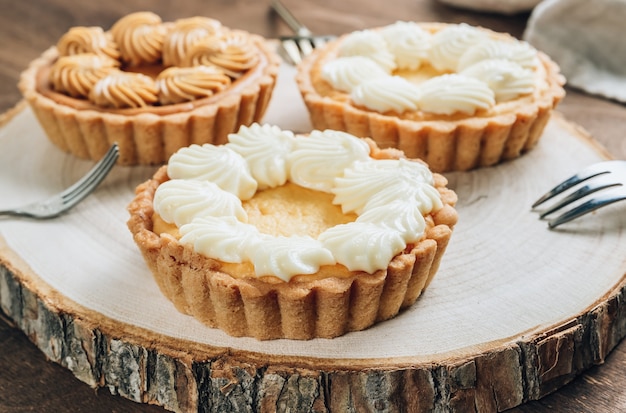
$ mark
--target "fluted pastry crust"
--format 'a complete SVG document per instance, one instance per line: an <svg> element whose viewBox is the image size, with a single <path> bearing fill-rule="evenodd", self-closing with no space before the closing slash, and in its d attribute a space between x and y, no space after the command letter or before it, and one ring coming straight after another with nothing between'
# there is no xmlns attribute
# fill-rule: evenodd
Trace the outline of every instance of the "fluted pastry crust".
<svg viewBox="0 0 626 413"><path fill-rule="evenodd" d="M179 311L193 316L210 327L217 327L234 336L250 336L261 340L281 338L297 339L330 338L367 328L377 322L394 317L403 309L412 305L431 281L437 271L457 219L455 193L446 188L446 178L434 173L436 188L441 194L444 207L429 216L424 238L393 258L387 269L370 274L360 271L347 271L345 267L325 268L324 274L299 275L286 282L274 277L261 277L241 276L237 268L195 252L192 245L183 245L173 236L167 233L157 234L154 227L154 194L159 185L168 180L167 167L163 165L150 180L137 187L136 196L128 208L130 213L128 226L144 258L161 290L175 305ZM389 156L398 153L389 151L382 156Z"/></svg>
<svg viewBox="0 0 626 413"><path fill-rule="evenodd" d="M433 171L440 172L471 169L489 166L518 157L536 145L550 117L552 111L564 96L564 80L557 65L543 53L538 53L540 65L545 74L546 87L542 91L531 96L524 96L499 104L490 114L482 116L436 115L432 114L424 115L417 112L404 116L377 112L351 104L345 94L320 92L329 87L320 74L324 63L332 58L342 41L343 37L312 54L298 66L297 83L306 105L314 128L342 130L360 137L371 137L382 147L395 147L405 152L408 157L424 159ZM419 25L432 33L447 27L442 23L423 23ZM508 36L487 31L492 35Z"/></svg>

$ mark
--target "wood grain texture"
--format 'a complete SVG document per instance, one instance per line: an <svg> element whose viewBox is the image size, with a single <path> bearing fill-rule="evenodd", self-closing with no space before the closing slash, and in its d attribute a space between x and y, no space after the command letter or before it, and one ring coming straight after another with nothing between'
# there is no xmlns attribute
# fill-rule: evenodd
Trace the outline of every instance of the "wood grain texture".
<svg viewBox="0 0 626 413"><path fill-rule="evenodd" d="M620 338L626 334L624 287L610 296L606 302L578 319L540 336L505 347L468 360L403 368L363 370L322 370L285 365L268 366L262 363L229 356L193 360L184 352L176 354L178 349L168 349L153 343L135 344L132 340L116 338L104 328L93 328L87 315L73 316L63 312L64 304L51 302L42 291L33 292L19 281L15 273L24 271L21 263L4 250L0 279L0 304L4 313L11 317L48 358L71 371L77 378L92 386L106 386L111 392L139 403L154 403L176 412L271 411L313 411L317 412L376 411L408 411L417 412L440 411L502 411L541 397L559 388L583 370L602 361Z"/></svg>
<svg viewBox="0 0 626 413"><path fill-rule="evenodd" d="M108 25L121 15L136 10L149 8L169 19L196 14L211 15L234 27L240 27L269 36L288 32L283 25L276 25L264 2L246 1L212 2L190 1L180 2L135 0L81 3L80 7L70 0L56 0L20 2L0 0L0 111L6 111L19 102L20 96L16 86L20 71L69 27L79 24ZM45 412L139 412L164 411L159 407L136 403L120 397L112 397L107 390L95 392L76 378L65 368L49 361L9 319L0 319L0 410L12 412L32 411ZM431 0L405 0L394 2L394 8L383 2L349 0L339 3L332 1L284 1L316 32L340 33L372 25L386 24L398 19L410 19L454 22L465 21L518 35L522 33L527 15L509 17L468 12L442 6ZM622 411L626 409L626 393L623 388L626 369L626 343L622 341L601 366L593 367L569 384L540 400L509 410L513 412L603 412ZM626 121L626 110L623 106L569 89L568 95L558 109L569 119L580 124L617 157L626 157L626 142L623 138L623 126ZM429 385L434 379L423 371L405 380L404 389L414 396L407 396L407 406L422 410L434 407L425 401L435 397L436 388ZM288 380L283 374L266 371L268 406L278 405L286 407L295 402L280 391ZM461 406L472 396L464 384L473 377L475 367L467 366L457 373L454 402ZM345 375L334 379L340 383L359 383L359 377ZM316 380L304 381L290 380L288 386L303 387ZM430 389L423 398L416 398L415 388ZM338 403L351 396L345 392L335 394ZM166 376L175 370L169 364L162 374ZM397 388L398 373L389 388ZM385 407L384 401L374 407ZM311 404L316 409L320 402ZM225 389L237 389L229 385Z"/></svg>

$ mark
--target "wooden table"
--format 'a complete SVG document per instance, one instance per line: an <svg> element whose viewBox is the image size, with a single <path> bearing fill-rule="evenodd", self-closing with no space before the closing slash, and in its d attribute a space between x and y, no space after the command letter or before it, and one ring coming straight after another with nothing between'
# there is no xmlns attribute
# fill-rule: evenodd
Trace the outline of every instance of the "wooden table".
<svg viewBox="0 0 626 413"><path fill-rule="evenodd" d="M134 11L150 9L167 20L196 15L206 15L220 20L227 26L244 29L269 37L288 34L288 30L270 10L267 2L253 0L205 1L188 0L183 2L126 0L111 0L104 2L78 2L67 0L30 0L26 2L0 0L0 112L10 111L21 99L17 86L19 74L32 60L53 43L70 27L78 25L95 25L108 27L121 16ZM0 311L0 412L36 412L153 412L164 411L160 407L141 405L110 394L106 389L95 391L72 376L70 372L53 363L46 361L44 355ZM339 2L328 0L284 1L314 32L335 34L392 23L397 20L459 22L463 21L522 36L528 15L504 16L471 12L447 7L433 0L397 0L391 3L369 0L346 0ZM626 410L626 342L622 342L608 357L604 365L593 367L569 384L545 398L514 408L512 412L546 412L550 411L605 412ZM626 125L626 107L569 89L568 94L558 109L566 118L582 126L617 158L626 158L626 141L623 137L622 125Z"/></svg>

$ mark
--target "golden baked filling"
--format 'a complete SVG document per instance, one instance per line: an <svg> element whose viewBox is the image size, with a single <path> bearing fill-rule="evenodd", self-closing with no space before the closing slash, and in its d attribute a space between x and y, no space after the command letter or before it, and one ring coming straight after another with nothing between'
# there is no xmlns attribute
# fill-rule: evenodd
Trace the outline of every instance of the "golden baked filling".
<svg viewBox="0 0 626 413"><path fill-rule="evenodd" d="M137 244L163 292L182 312L191 314L207 324L221 328L233 335L248 335L263 339L280 337L293 338L333 337L349 331L363 329L377 321L392 317L416 300L435 274L457 218L455 193L447 188L445 177L431 173L423 162L406 158L397 150L380 150L374 142L337 131L314 131L304 137L267 125L254 124L230 135L225 145L195 145L181 149L148 181L138 187L135 199L129 206L131 217L128 224ZM317 312L321 307L338 305L324 299L329 295L345 297L343 317L323 324ZM245 320L224 316L223 311L229 314L245 313ZM308 324L304 330L294 328L299 323ZM299 307L298 315L290 313L294 306Z"/></svg>

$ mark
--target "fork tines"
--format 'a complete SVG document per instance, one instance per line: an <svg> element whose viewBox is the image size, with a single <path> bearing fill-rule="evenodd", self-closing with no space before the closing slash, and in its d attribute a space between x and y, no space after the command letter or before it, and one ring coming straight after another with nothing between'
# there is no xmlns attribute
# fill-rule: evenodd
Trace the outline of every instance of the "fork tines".
<svg viewBox="0 0 626 413"><path fill-rule="evenodd" d="M46 219L56 217L73 207L90 194L107 175L114 166L119 156L119 150L118 146L115 142L100 161L90 169L91 170L75 183L63 191L43 200L35 202L16 208L0 210L0 215L13 216L21 216L39 219Z"/></svg>
<svg viewBox="0 0 626 413"><path fill-rule="evenodd" d="M549 227L553 228L607 205L626 199L626 161L618 160L601 162L591 165L557 185L533 203L532 208L534 209L579 184L586 183L585 185L573 191L548 208L540 212L540 218L542 219L587 196L600 191L604 192L593 196L583 203L565 212L549 221Z"/></svg>
<svg viewBox="0 0 626 413"><path fill-rule="evenodd" d="M318 35L314 36L284 36L280 37L281 45L285 56L289 61L291 63L295 65L299 64L303 58L311 54L315 48L319 48L335 37L333 36L323 36Z"/></svg>
<svg viewBox="0 0 626 413"><path fill-rule="evenodd" d="M117 143L114 143L109 149L100 161L95 164L88 173L60 194L65 204L73 204L77 203L94 190L107 175L115 164L119 156L119 147Z"/></svg>

